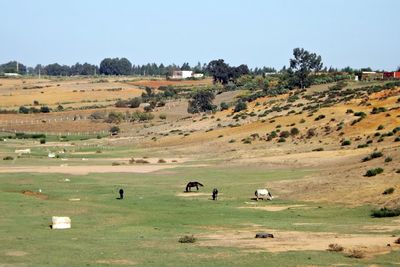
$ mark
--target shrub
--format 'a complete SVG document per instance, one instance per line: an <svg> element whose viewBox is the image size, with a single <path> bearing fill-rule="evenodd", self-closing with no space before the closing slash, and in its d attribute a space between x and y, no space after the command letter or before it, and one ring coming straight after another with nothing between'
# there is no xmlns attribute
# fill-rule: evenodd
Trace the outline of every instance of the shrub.
<svg viewBox="0 0 400 267"><path fill-rule="evenodd" d="M383 153L378 151L376 151L372 153L368 156L364 157L362 161L364 162L368 161L372 159L378 158L383 156Z"/></svg>
<svg viewBox="0 0 400 267"><path fill-rule="evenodd" d="M299 128L294 128L296 127L292 128L290 131L290 134L293 136L297 135L301 132L297 129Z"/></svg>
<svg viewBox="0 0 400 267"><path fill-rule="evenodd" d="M379 218L388 217L392 217L399 216L400 214L400 209L398 208L394 209L390 209L385 207L384 208L372 210L371 215L373 217Z"/></svg>
<svg viewBox="0 0 400 267"><path fill-rule="evenodd" d="M371 110L371 114L377 114L383 112L387 111L386 110L386 108L382 107L374 107L372 111Z"/></svg>
<svg viewBox="0 0 400 267"><path fill-rule="evenodd" d="M346 112L348 114L353 113L355 112L351 109L347 109Z"/></svg>
<svg viewBox="0 0 400 267"><path fill-rule="evenodd" d="M239 100L236 104L234 110L234 112L239 112L243 110L247 109L247 104L241 100Z"/></svg>
<svg viewBox="0 0 400 267"><path fill-rule="evenodd" d="M40 139L40 144L45 144L46 143L46 139Z"/></svg>
<svg viewBox="0 0 400 267"><path fill-rule="evenodd" d="M235 141L236 140L233 139L229 140L229 143L234 143Z"/></svg>
<svg viewBox="0 0 400 267"><path fill-rule="evenodd" d="M159 158L158 163L166 163L166 160L162 159L160 159Z"/></svg>
<svg viewBox="0 0 400 267"><path fill-rule="evenodd" d="M144 164L148 164L150 162L148 161L143 159L139 159L134 161L136 163Z"/></svg>
<svg viewBox="0 0 400 267"><path fill-rule="evenodd" d="M4 159L2 160L13 160L15 159L11 156L7 156L2 158Z"/></svg>
<svg viewBox="0 0 400 267"><path fill-rule="evenodd" d="M139 97L135 97L135 98L129 100L128 103L128 104L130 108L135 108L139 107L142 101L143 100Z"/></svg>
<svg viewBox="0 0 400 267"><path fill-rule="evenodd" d="M279 143L286 142L286 139L284 137L280 137L278 141Z"/></svg>
<svg viewBox="0 0 400 267"><path fill-rule="evenodd" d="M111 134L118 134L120 132L120 128L117 126L112 126L109 131Z"/></svg>
<svg viewBox="0 0 400 267"><path fill-rule="evenodd" d="M305 119L302 119L301 118L300 123L305 123Z"/></svg>
<svg viewBox="0 0 400 267"><path fill-rule="evenodd" d="M364 118L367 116L366 113L362 112L355 112L354 115L355 116L359 117Z"/></svg>
<svg viewBox="0 0 400 267"><path fill-rule="evenodd" d="M394 141L395 142L400 142L400 136L399 136L395 138Z"/></svg>
<svg viewBox="0 0 400 267"><path fill-rule="evenodd" d="M351 145L351 141L349 140L344 140L341 144L341 146L346 146Z"/></svg>
<svg viewBox="0 0 400 267"><path fill-rule="evenodd" d="M165 120L166 120L166 115L164 114L160 114L159 117L160 119Z"/></svg>
<svg viewBox="0 0 400 267"><path fill-rule="evenodd" d="M279 135L279 137L288 138L290 135L291 134L287 131L282 131Z"/></svg>
<svg viewBox="0 0 400 267"><path fill-rule="evenodd" d="M194 243L196 242L196 238L192 235L190 236L186 235L184 236L180 238L179 238L178 242L183 243Z"/></svg>
<svg viewBox="0 0 400 267"><path fill-rule="evenodd" d="M340 252L344 250L344 249L341 245L337 244L329 244L329 246L327 250L329 251L336 252Z"/></svg>
<svg viewBox="0 0 400 267"><path fill-rule="evenodd" d="M383 168L378 167L378 168L371 169L367 170L366 174L365 175L366 177L377 176L375 175L380 174L384 171Z"/></svg>
<svg viewBox="0 0 400 267"><path fill-rule="evenodd" d="M325 118L326 116L322 114L318 116L315 118L315 121L318 121Z"/></svg>
<svg viewBox="0 0 400 267"><path fill-rule="evenodd" d="M221 111L226 110L230 107L229 106L226 102L221 102L220 107L220 109Z"/></svg>
<svg viewBox="0 0 400 267"><path fill-rule="evenodd" d="M385 159L385 163L391 162L392 161L392 157L386 157Z"/></svg>
<svg viewBox="0 0 400 267"><path fill-rule="evenodd" d="M381 130L385 128L384 127L383 125L379 125L377 128L377 130Z"/></svg>
<svg viewBox="0 0 400 267"><path fill-rule="evenodd" d="M400 238L398 238L393 242L396 244L400 244ZM400 102L399 100L398 102ZM399 97L399 99L400 99L400 98Z"/></svg>
<svg viewBox="0 0 400 267"><path fill-rule="evenodd" d="M88 117L92 120L96 120L105 119L106 117L106 113L103 111L97 111L95 112L94 112Z"/></svg>
<svg viewBox="0 0 400 267"><path fill-rule="evenodd" d="M324 151L324 148L320 147L320 148L313 149L312 151Z"/></svg>
<svg viewBox="0 0 400 267"><path fill-rule="evenodd" d="M381 194L386 195L391 194L396 190L392 187L385 189L383 193Z"/></svg>
<svg viewBox="0 0 400 267"><path fill-rule="evenodd" d="M42 106L40 109L40 112L43 113L49 113L50 112L50 108L46 106Z"/></svg>
<svg viewBox="0 0 400 267"><path fill-rule="evenodd" d="M360 250L355 249L351 249L347 254L348 257L353 258L358 258L356 259L364 258L365 256L364 252L363 252Z"/></svg>

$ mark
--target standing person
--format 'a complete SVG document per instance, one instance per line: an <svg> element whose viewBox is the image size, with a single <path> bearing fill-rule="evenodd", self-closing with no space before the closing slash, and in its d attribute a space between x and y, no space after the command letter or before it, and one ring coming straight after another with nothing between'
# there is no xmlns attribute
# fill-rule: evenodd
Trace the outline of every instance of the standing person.
<svg viewBox="0 0 400 267"><path fill-rule="evenodd" d="M119 191L119 195L120 195L119 199L123 199L124 195L124 190L121 188Z"/></svg>

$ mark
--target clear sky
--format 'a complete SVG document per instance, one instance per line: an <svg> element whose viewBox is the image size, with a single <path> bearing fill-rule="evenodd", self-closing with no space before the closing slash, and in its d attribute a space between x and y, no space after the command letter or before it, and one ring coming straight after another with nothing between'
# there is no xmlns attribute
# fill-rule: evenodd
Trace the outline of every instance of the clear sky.
<svg viewBox="0 0 400 267"><path fill-rule="evenodd" d="M17 60L29 66L40 64L58 63L71 65L77 62L99 64L104 57L126 57L134 64L142 64L152 62L168 64L172 63L181 64L186 61L193 65L199 61L203 63L215 59L221 58L232 65L247 64L251 67L260 66L271 66L279 69L288 64L293 48L301 47L321 55L325 66L343 67L348 66L391 70L400 65L400 29L399 25L400 1L396 0L253 0L200 0L196 1L172 0L159 1L155 0L30 0L0 0L0 17L2 23L0 27L0 63Z"/></svg>

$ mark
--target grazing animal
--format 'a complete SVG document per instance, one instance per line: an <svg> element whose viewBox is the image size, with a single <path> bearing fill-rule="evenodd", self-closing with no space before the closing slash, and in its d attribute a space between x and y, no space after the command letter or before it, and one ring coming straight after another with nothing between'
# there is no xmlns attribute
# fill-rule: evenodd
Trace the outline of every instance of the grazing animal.
<svg viewBox="0 0 400 267"><path fill-rule="evenodd" d="M124 190L121 188L119 191L119 195L120 195L119 199L123 199L124 195L123 197L124 193Z"/></svg>
<svg viewBox="0 0 400 267"><path fill-rule="evenodd" d="M213 200L217 200L218 193L218 189L216 188L214 188L212 192L212 198Z"/></svg>
<svg viewBox="0 0 400 267"><path fill-rule="evenodd" d="M200 189L198 188L199 186L203 187L203 184L200 183L196 181L192 182L189 182L186 187L186 191L185 189L186 192L190 192L192 187L196 187L197 191Z"/></svg>
<svg viewBox="0 0 400 267"><path fill-rule="evenodd" d="M255 192L256 199L258 202L258 199L264 199L264 198L268 200L272 200L273 197L272 196L270 192L266 189L257 189Z"/></svg>
<svg viewBox="0 0 400 267"><path fill-rule="evenodd" d="M255 237L256 238L274 238L274 235L269 233L257 233Z"/></svg>

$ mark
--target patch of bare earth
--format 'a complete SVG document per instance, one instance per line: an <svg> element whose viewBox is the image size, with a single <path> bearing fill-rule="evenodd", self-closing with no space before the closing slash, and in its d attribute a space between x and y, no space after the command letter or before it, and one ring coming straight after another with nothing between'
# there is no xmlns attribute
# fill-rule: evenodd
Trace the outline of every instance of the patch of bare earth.
<svg viewBox="0 0 400 267"><path fill-rule="evenodd" d="M103 264L110 265L108 264L125 265L136 265L137 263L133 261L125 259L111 259L107 260L98 260L95 262L99 264Z"/></svg>
<svg viewBox="0 0 400 267"><path fill-rule="evenodd" d="M39 192L34 192L29 190L25 190L21 192L23 195L27 196L31 196L36 197L43 200L47 200L48 198L48 196Z"/></svg>
<svg viewBox="0 0 400 267"><path fill-rule="evenodd" d="M207 196L211 196L211 194L209 193L192 192L191 192L184 192L176 194L176 196L185 197L194 197Z"/></svg>
<svg viewBox="0 0 400 267"><path fill-rule="evenodd" d="M142 166L134 165L105 166L101 165L85 166L39 166L13 167L0 167L0 173L23 173L27 172L30 173L34 172L39 173L62 173L74 175L85 175L89 173L147 173L165 169L169 169L177 167L179 165L166 165L161 164L157 165L146 165ZM184 165L187 167L199 166L201 165Z"/></svg>
<svg viewBox="0 0 400 267"><path fill-rule="evenodd" d="M5 254L6 256L19 257L25 256L29 253L22 251L12 250L14 251L7 251Z"/></svg>
<svg viewBox="0 0 400 267"><path fill-rule="evenodd" d="M312 208L305 205L300 205L300 204L298 205L280 205L262 206L247 206L237 207L240 208L244 208L261 210L270 211L272 212L277 211L282 211L287 209L298 208Z"/></svg>
<svg viewBox="0 0 400 267"><path fill-rule="evenodd" d="M356 249L364 251L367 256L371 256L377 254L388 253L393 250L398 250L400 246L394 243L395 238L389 235L344 234L324 232L312 232L284 231L272 229L257 229L251 230L219 230L212 234L203 234L196 236L200 239L197 243L201 246L216 247L235 247L247 250L254 251L284 252L289 251L306 251L308 250L325 251L331 243L339 244L345 248L345 250ZM260 239L255 239L255 234L260 231L274 234L274 238ZM386 245L391 243L391 247Z"/></svg>

